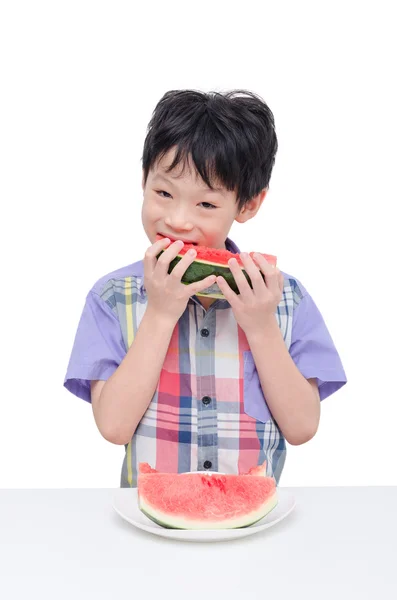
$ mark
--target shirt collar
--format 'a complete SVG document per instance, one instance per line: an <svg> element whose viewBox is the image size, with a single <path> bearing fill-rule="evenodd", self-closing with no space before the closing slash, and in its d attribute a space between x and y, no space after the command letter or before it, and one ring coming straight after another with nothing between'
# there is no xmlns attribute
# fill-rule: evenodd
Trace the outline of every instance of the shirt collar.
<svg viewBox="0 0 397 600"><path fill-rule="evenodd" d="M225 249L235 254L239 254L240 250L236 244L235 244L228 236L225 241ZM142 264L142 271L141 278L142 276L140 287L139 285L139 290L141 294L146 293L146 290L144 286L143 279L143 261Z"/></svg>

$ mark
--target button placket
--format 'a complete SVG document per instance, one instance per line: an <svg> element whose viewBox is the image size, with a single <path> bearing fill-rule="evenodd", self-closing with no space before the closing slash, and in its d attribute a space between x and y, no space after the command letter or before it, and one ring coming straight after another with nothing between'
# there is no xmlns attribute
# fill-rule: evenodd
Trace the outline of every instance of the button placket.
<svg viewBox="0 0 397 600"><path fill-rule="evenodd" d="M196 341L197 363L196 361L197 401L198 432L197 441L198 445L197 460L197 469L202 471L207 470L217 470L218 458L218 442L215 391L215 378L212 352L214 347L214 333L216 329L215 311L206 314L204 319L198 325Z"/></svg>

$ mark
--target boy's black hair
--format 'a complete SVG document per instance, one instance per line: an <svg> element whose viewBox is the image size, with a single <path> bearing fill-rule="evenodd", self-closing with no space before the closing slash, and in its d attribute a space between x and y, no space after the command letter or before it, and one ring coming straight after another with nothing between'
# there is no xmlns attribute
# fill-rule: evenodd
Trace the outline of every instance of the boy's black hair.
<svg viewBox="0 0 397 600"><path fill-rule="evenodd" d="M218 182L229 191L236 191L239 211L246 202L260 193L263 189L268 188L278 146L273 113L261 97L247 90L233 90L225 93L215 92L205 93L193 90L172 90L165 93L155 108L148 126L143 151L142 161L144 185L146 184L149 171L172 147L177 146L174 160L166 172L172 171L182 160L183 164L182 176L190 154L197 171L206 185L212 189Z"/></svg>

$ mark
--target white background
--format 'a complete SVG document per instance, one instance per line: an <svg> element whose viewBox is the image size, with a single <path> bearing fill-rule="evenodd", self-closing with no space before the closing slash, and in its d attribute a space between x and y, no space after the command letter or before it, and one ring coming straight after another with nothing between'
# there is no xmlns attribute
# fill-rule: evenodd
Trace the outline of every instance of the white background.
<svg viewBox="0 0 397 600"><path fill-rule="evenodd" d="M235 223L229 235L241 249L277 254L280 269L295 276L305 285L320 309L342 359L349 380L347 386L323 402L320 428L314 439L300 447L289 446L281 486L397 484L395 439L396 421L396 303L395 243L397 102L395 69L396 41L392 2L307 2L154 2L22 1L3 2L0 11L1 304L0 487L118 487L124 448L107 443L96 429L90 405L63 389L63 380L85 296L97 279L113 270L141 259L149 243L141 225L141 159L146 127L157 102L167 90L186 88L223 91L241 87L259 93L274 112L279 148L268 194L258 216L244 225Z"/></svg>

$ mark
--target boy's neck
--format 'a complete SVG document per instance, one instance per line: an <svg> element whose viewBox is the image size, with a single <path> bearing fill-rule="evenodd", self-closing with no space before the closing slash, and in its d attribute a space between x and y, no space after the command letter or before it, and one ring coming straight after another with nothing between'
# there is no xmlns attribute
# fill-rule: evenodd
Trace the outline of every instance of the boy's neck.
<svg viewBox="0 0 397 600"><path fill-rule="evenodd" d="M198 298L200 302L207 311L209 307L209 306L217 300L214 298L208 298L200 296Z"/></svg>

